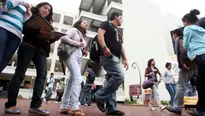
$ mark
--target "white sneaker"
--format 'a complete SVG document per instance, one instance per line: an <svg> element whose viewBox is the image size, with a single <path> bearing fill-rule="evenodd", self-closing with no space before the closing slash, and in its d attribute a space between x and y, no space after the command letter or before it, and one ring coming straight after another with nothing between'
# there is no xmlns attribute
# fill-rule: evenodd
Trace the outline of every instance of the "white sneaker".
<svg viewBox="0 0 205 116"><path fill-rule="evenodd" d="M150 110L155 111L157 110L153 107L150 107Z"/></svg>
<svg viewBox="0 0 205 116"><path fill-rule="evenodd" d="M166 110L164 109L168 108L162 105L160 108L161 111Z"/></svg>
<svg viewBox="0 0 205 116"><path fill-rule="evenodd" d="M42 99L44 100L42 101L47 102L45 98Z"/></svg>
<svg viewBox="0 0 205 116"><path fill-rule="evenodd" d="M57 104L60 102L56 101L54 102Z"/></svg>

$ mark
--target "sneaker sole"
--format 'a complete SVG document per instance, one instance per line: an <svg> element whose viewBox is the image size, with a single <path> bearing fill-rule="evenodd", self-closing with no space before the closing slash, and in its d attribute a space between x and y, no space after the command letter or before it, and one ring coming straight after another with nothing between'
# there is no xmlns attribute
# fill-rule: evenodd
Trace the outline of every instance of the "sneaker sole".
<svg viewBox="0 0 205 116"><path fill-rule="evenodd" d="M20 113L22 112L18 113L6 112L4 113L6 114L10 114L17 115L22 114Z"/></svg>

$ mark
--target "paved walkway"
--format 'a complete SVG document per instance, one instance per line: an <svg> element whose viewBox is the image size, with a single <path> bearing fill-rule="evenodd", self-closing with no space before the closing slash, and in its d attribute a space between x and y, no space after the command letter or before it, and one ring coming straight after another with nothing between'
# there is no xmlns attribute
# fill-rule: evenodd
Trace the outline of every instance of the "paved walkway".
<svg viewBox="0 0 205 116"><path fill-rule="evenodd" d="M157 111L149 111L147 107L133 106L126 106L122 104L118 104L118 109L126 112L126 116L178 116L170 113L166 111L160 112L159 110ZM95 105L94 103L91 107L82 106L82 110L85 112L85 116L107 116L105 115L99 111ZM58 111L59 111L59 105L61 104L52 103L53 102L49 103L43 103L42 106L44 108L51 111L51 116L67 116L65 115L60 115ZM29 115L27 111L29 106L30 100L18 100L18 104L17 105L22 111L21 115L19 116L35 116L33 115ZM11 116L11 114L4 114L4 104L6 100L7 99L0 99L0 116ZM182 116L189 116L188 113L187 115L185 110Z"/></svg>

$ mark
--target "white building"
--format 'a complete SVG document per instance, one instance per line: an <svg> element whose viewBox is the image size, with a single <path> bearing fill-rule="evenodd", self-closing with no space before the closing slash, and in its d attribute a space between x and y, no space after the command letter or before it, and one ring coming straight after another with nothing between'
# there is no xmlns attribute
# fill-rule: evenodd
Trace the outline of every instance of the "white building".
<svg viewBox="0 0 205 116"><path fill-rule="evenodd" d="M154 58L156 60L157 66L162 73L164 70L164 66L167 61L168 56L174 55L172 41L170 35L170 31L181 26L180 18L171 14L169 15L161 16L160 9L158 5L147 0L138 1L128 0L124 0L122 6L122 0L82 0L77 14L71 14L67 12L61 11L54 9L54 21L53 25L57 31L61 32L65 32L79 19L86 20L88 23L88 27L87 38L88 46L90 45L90 41L97 33L98 28L102 22L108 20L111 14L115 12L123 13L123 26L119 27L124 31L124 44L130 66L129 70L126 72L125 83L125 90L120 87L117 93L117 97L118 101L124 101L125 98L129 98L129 85L136 84L140 84L140 76L143 77L147 62L150 58ZM62 68L57 56L57 48L59 41L52 44L50 56L47 61L48 71L48 77L51 71L55 73L55 78L68 77L63 75ZM104 70L98 65L89 60L89 56L83 59L82 71L82 75L85 70L88 63L93 65L94 69L97 73L98 78L96 79L96 83L100 85L103 81ZM17 60L17 54L15 53L0 78L4 80L9 80L13 74L15 70L15 65L11 66ZM30 63L28 70L27 69L25 80L33 82L31 77L36 77L36 72L33 63ZM168 100L169 96L162 82L159 87L159 91L161 99ZM133 69L131 66L135 61L139 67L139 70Z"/></svg>
<svg viewBox="0 0 205 116"><path fill-rule="evenodd" d="M120 0L82 0L80 5L79 7L79 11L77 14L73 14L55 9L54 10L53 21L54 19L53 25L56 31L57 31L65 33L76 21L80 19L85 20L88 22L87 40L86 40L88 44L88 51L90 44L90 40L96 36L98 28L103 21L107 21L110 16L113 12L117 12L122 13L122 1ZM68 73L67 76L63 75L62 67L57 56L57 48L59 44L59 41L58 41L51 45L51 49L50 56L47 60L48 75L48 77L51 72L54 72L55 76L54 78L68 77ZM98 78L96 80L96 84L102 84L104 75L104 71L99 65L94 63L90 60L89 61L89 56L83 58L82 70L82 74L85 72L87 64L89 63L93 65L94 69L97 73ZM10 80L15 71L17 59L17 53L15 53L0 77L1 80ZM36 74L36 71L33 63L31 62L26 73L24 82L29 83L32 85L34 81ZM121 88L118 93L120 94L118 98L121 98L121 101L124 101L124 93ZM35 3L32 5L34 6L37 4ZM24 94L26 93L25 91Z"/></svg>

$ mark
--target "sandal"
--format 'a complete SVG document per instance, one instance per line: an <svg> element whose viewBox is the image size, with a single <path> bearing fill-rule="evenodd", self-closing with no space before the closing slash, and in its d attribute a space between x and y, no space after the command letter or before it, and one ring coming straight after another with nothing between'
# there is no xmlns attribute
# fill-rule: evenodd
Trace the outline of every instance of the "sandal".
<svg viewBox="0 0 205 116"><path fill-rule="evenodd" d="M29 111L29 113L34 114L45 115L46 116L50 115L50 112L46 110L42 110L37 108L30 108Z"/></svg>
<svg viewBox="0 0 205 116"><path fill-rule="evenodd" d="M84 116L85 115L82 110L73 110L72 112L72 116Z"/></svg>
<svg viewBox="0 0 205 116"><path fill-rule="evenodd" d="M71 109L60 109L60 114L72 114L72 113Z"/></svg>

